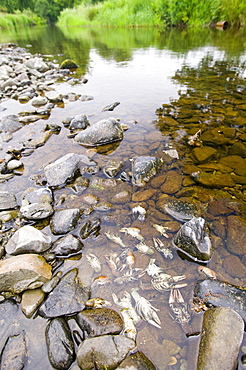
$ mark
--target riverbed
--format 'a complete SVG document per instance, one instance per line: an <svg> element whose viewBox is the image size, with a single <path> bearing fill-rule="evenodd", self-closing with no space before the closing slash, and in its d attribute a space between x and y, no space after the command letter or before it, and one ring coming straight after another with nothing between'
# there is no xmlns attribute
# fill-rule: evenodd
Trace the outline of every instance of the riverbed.
<svg viewBox="0 0 246 370"><path fill-rule="evenodd" d="M244 287L246 283L245 266L246 249L231 249L228 243L232 230L228 231L228 222L235 216L245 221L245 181L240 168L225 169L231 155L246 159L245 136L246 110L245 105L246 86L245 57L245 32L206 28L195 31L173 29L166 31L139 29L120 30L80 28L62 30L55 27L44 27L2 33L0 43L15 42L33 54L41 54L47 60L58 64L68 58L73 60L80 66L73 74L74 81L55 81L54 88L62 94L88 95L93 98L88 101L64 99L63 104L56 104L48 119L41 119L24 127L13 134L12 140L2 143L2 159L10 146L14 146L42 129L47 122L61 126L59 134L51 136L44 146L37 147L30 156L20 158L24 166L22 173L0 184L0 191L6 190L15 193L19 206L25 189L35 186L45 166L68 153L84 154L93 159L102 170L110 159L123 163L122 171L131 174L131 159L137 156L157 156L165 161L155 178L140 189L127 181L123 181L115 188L108 186L90 187L84 192L98 198L101 203L113 205L105 209L95 207L91 215L85 216L72 232L77 236L82 222L91 217L101 219L101 229L98 236L85 238L82 254L65 260L60 269L64 273L76 267L83 283L90 285L98 275L87 262L86 255L93 252L102 263L102 275L109 277L110 283L96 288L92 293L111 302L113 308L120 313L119 307L113 302L112 293L121 296L123 292L140 286L139 281L118 286L104 256L110 252L120 254L120 247L108 239L105 234L110 232L118 236L122 227L138 227L148 245L153 246L153 238L159 238L173 252L173 259L167 258L157 251L151 256L137 251L135 241L122 234L123 241L132 248L136 267L146 269L151 258L171 276L184 275L187 286L180 289L191 314L189 333L180 325L170 311L168 291L160 292L154 289L142 289L141 294L157 308L161 323L161 329L143 321L138 325L137 345L159 370L172 369L195 369L203 313L192 312L193 291L196 282L202 278L198 270L200 264L182 254L173 245L172 240L182 224L159 210L158 203L165 197L188 200L198 204L202 214L209 225L214 252L206 266L213 270L221 279L231 284ZM104 118L114 117L127 126L123 140L109 145L88 149L76 143L63 123L64 119L78 115L85 114L92 125ZM49 368L43 334L45 320L37 316L27 320L20 311L18 325L22 325L27 332L38 331L40 335L30 343L30 360L26 369ZM73 208L82 202L82 196L75 193L70 186L55 190L55 208ZM6 115L27 111L32 108L31 101L23 103L4 97L1 102L0 118ZM131 209L140 204L146 211L146 218L138 219ZM213 155L202 158L197 149L202 146L214 149ZM129 197L124 201L112 203L112 197L121 192L129 192ZM101 169L96 175L86 174L90 181L95 177L102 180L108 179ZM166 227L166 234L161 236L152 225L159 224ZM115 102L120 102L113 111L103 111L104 107ZM243 368L240 359L245 350L245 339L239 356L239 368ZM57 239L50 231L49 225L44 225L42 230ZM233 176L234 185L228 185L227 175ZM143 276L143 287L149 282L148 276Z"/></svg>

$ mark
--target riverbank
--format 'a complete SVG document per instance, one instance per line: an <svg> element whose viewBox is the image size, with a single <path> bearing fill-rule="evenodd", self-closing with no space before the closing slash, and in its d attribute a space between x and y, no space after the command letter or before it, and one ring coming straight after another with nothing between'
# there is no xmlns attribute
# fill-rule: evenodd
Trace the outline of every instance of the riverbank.
<svg viewBox="0 0 246 370"><path fill-rule="evenodd" d="M9 29L27 27L39 25L44 24L44 21L40 20L42 19L40 18L30 11L25 11L23 12L17 12L14 14L7 14L9 13L0 12L0 30L3 29Z"/></svg>
<svg viewBox="0 0 246 370"><path fill-rule="evenodd" d="M209 0L205 3L197 0L192 2L185 0L176 3L165 0L155 0L150 2L145 0L136 0L132 1L128 0L109 0L92 4L84 2L80 5L72 9L64 9L61 13L58 20L58 25L74 26L97 25L111 27L124 27L156 26L161 27L187 25L190 26L200 26L223 20L227 20L230 25L234 27L240 27L245 25L246 7L246 1L234 0L227 1L223 0L217 0L216 2Z"/></svg>

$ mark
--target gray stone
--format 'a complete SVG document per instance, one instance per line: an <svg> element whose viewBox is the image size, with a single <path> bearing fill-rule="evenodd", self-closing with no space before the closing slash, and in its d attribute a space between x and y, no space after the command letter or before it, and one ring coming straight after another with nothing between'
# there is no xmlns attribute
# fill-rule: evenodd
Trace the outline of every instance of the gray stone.
<svg viewBox="0 0 246 370"><path fill-rule="evenodd" d="M32 187L34 188L28 188L23 194L23 200L27 200L30 203L51 203L53 202L53 198L52 191L48 188L36 188Z"/></svg>
<svg viewBox="0 0 246 370"><path fill-rule="evenodd" d="M116 368L119 363L126 357L129 351L133 349L136 345L134 341L121 335L105 335L103 336L95 337L84 340L80 345L77 352L77 362L81 370L90 370L94 368L95 363L101 368L105 368L105 367L109 370Z"/></svg>
<svg viewBox="0 0 246 370"><path fill-rule="evenodd" d="M42 60L42 58L37 57L33 57L24 62L25 67L31 69L35 69L40 72L45 72L50 69L49 68L46 63Z"/></svg>
<svg viewBox="0 0 246 370"><path fill-rule="evenodd" d="M56 103L62 102L63 100L63 95L60 93L56 91L49 91L45 93L45 97L51 102Z"/></svg>
<svg viewBox="0 0 246 370"><path fill-rule="evenodd" d="M43 317L48 318L74 314L82 311L85 307L85 303L89 297L89 289L83 286L77 276L79 270L73 269L66 273L62 278L58 284L54 289L49 295L47 299L42 305L39 310L39 314Z"/></svg>
<svg viewBox="0 0 246 370"><path fill-rule="evenodd" d="M8 133L12 133L18 130L22 127L21 123L19 121L18 116L14 115L3 116L0 122L0 132Z"/></svg>
<svg viewBox="0 0 246 370"><path fill-rule="evenodd" d="M148 156L140 156L142 157L137 157L133 159L132 160L132 183L137 186L144 186L152 177L156 175L158 170L162 164L163 162L162 160L156 157Z"/></svg>
<svg viewBox="0 0 246 370"><path fill-rule="evenodd" d="M116 369L121 370L155 370L156 368L153 364L142 352L138 351L137 352L129 356L124 360L122 362Z"/></svg>
<svg viewBox="0 0 246 370"><path fill-rule="evenodd" d="M111 118L101 120L96 123L92 126L88 127L83 131L77 134L74 139L77 142L85 146L92 147L118 141L123 139L123 130L120 123L116 119L111 117Z"/></svg>
<svg viewBox="0 0 246 370"><path fill-rule="evenodd" d="M83 243L77 238L71 234L69 234L65 236L58 239L53 243L51 248L49 251L50 253L54 253L57 257L66 256L79 253L83 247Z"/></svg>
<svg viewBox="0 0 246 370"><path fill-rule="evenodd" d="M70 124L69 129L73 131L74 130L83 130L87 128L90 124L88 119L86 115L80 114L82 115L78 115L73 118Z"/></svg>
<svg viewBox="0 0 246 370"><path fill-rule="evenodd" d="M87 332L88 336L91 337L110 334L119 334L123 329L123 322L119 314L115 311L111 309L107 308L98 308L92 309L84 310L76 315L76 320L81 329Z"/></svg>
<svg viewBox="0 0 246 370"><path fill-rule="evenodd" d="M7 164L7 169L8 171L12 171L23 166L23 162L22 162L18 160L10 160Z"/></svg>
<svg viewBox="0 0 246 370"><path fill-rule="evenodd" d="M80 159L80 155L72 153L69 153L54 162L48 165L44 168L44 173L49 186L55 186L53 187L62 186L69 180L72 179L75 173L79 168L81 157Z"/></svg>
<svg viewBox="0 0 246 370"><path fill-rule="evenodd" d="M8 338L1 355L1 360L0 367L1 369L12 370L20 370L24 368L27 362L28 357L27 354L27 348L25 334L24 330L19 333L19 334L11 336Z"/></svg>
<svg viewBox="0 0 246 370"><path fill-rule="evenodd" d="M0 291L10 291L14 293L20 293L25 290L30 289L35 289L43 285L43 283L51 279L52 274L51 267L45 260L44 258L36 254L22 254L24 255L15 256L4 260L0 260Z"/></svg>
<svg viewBox="0 0 246 370"><path fill-rule="evenodd" d="M0 210L5 210L15 208L17 205L17 203L15 195L7 191L0 191Z"/></svg>
<svg viewBox="0 0 246 370"><path fill-rule="evenodd" d="M27 225L17 230L9 240L5 247L5 249L8 254L15 255L23 253L40 253L46 251L51 245L51 237L45 234L41 231L32 226Z"/></svg>
<svg viewBox="0 0 246 370"><path fill-rule="evenodd" d="M33 203L28 205L20 207L20 212L22 216L28 219L35 220L44 219L52 215L54 211L53 210L52 206L48 203Z"/></svg>
<svg viewBox="0 0 246 370"><path fill-rule="evenodd" d="M74 229L78 220L80 216L80 210L77 208L73 209L71 209L59 210L55 211L50 223L50 227L53 234L65 234Z"/></svg>
<svg viewBox="0 0 246 370"><path fill-rule="evenodd" d="M49 359L52 366L56 369L64 370L68 369L74 360L75 355L74 354L74 346L69 327L65 319L61 318L56 318L51 320L48 325L46 331L46 340Z"/></svg>
<svg viewBox="0 0 246 370"><path fill-rule="evenodd" d="M211 370L226 369L234 370L237 368L237 364L240 347L243 338L244 330L244 323L239 314L229 308L223 307L218 307L206 311L204 315L203 322L202 331L197 364L197 370Z"/></svg>

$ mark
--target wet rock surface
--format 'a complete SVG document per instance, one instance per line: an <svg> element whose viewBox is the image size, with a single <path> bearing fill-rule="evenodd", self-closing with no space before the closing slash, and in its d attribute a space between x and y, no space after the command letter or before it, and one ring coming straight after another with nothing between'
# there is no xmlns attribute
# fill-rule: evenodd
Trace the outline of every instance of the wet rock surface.
<svg viewBox="0 0 246 370"><path fill-rule="evenodd" d="M1 368L6 369L16 369L14 370L22 369L24 368L28 358L27 353L27 349L25 333L26 332L22 331L17 335L9 337L4 347L4 351L1 355L1 359L0 364Z"/></svg>

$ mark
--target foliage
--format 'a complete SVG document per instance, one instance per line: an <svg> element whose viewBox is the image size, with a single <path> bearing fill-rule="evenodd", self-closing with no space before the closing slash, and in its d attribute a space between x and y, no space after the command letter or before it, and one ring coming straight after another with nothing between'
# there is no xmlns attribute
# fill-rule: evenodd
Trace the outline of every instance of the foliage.
<svg viewBox="0 0 246 370"><path fill-rule="evenodd" d="M29 10L28 11L24 10L26 11L20 12L20 11L15 14L12 14L0 13L0 29L9 29L13 28L31 26L35 24L42 24L42 20Z"/></svg>

